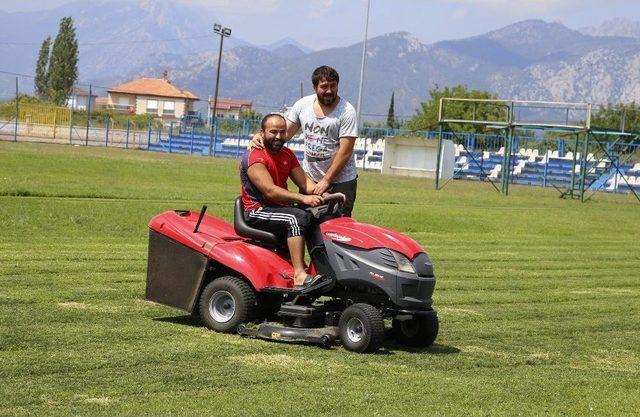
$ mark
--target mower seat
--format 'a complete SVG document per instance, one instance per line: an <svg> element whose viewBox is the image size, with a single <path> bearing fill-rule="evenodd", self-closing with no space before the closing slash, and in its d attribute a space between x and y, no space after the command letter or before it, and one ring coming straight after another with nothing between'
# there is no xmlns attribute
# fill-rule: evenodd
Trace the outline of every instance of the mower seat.
<svg viewBox="0 0 640 417"><path fill-rule="evenodd" d="M242 197L238 197L235 201L234 212L234 227L236 234L242 237L248 238L258 243L263 246L278 248L284 245L284 242L274 234L260 229L253 228L246 224L244 213L244 207L242 203Z"/></svg>

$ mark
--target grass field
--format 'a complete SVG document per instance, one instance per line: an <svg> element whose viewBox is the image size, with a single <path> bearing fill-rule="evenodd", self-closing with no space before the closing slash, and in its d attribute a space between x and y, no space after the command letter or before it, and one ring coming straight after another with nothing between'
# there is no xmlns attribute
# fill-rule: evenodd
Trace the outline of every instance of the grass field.
<svg viewBox="0 0 640 417"><path fill-rule="evenodd" d="M455 182L436 193L431 182L361 173L354 218L406 232L423 245L432 258L438 280L434 297L441 321L441 332L433 348L413 351L389 342L378 355L353 354L339 347L326 350L312 346L283 344L214 333L199 325L183 312L144 301L148 219L165 209L198 208L207 202L211 214L231 220L233 199L240 190L235 161L121 150L1 142L0 151L0 415L275 415L279 416L334 415L640 415L640 206L632 197L601 195L588 204L559 199L556 191L512 186L509 198L502 197L486 184Z"/></svg>

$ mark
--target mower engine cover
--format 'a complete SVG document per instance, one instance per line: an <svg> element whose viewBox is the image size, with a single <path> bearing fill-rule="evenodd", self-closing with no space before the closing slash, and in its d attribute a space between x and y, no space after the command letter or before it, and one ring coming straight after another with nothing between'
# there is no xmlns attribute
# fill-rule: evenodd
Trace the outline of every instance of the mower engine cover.
<svg viewBox="0 0 640 417"><path fill-rule="evenodd" d="M430 308L432 304L432 296L435 286L435 279L431 262L427 254L418 243L403 234L374 225L359 223L351 218L342 217L323 222L320 227L329 262L336 273L337 281L347 287L363 286L372 287L386 294L393 304L401 308L419 309Z"/></svg>

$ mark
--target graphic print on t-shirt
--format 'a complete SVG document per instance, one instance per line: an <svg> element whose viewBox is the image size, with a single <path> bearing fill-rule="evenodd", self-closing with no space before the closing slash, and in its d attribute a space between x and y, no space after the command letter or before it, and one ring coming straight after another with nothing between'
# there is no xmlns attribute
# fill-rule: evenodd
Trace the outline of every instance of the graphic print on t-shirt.
<svg viewBox="0 0 640 417"><path fill-rule="evenodd" d="M306 138L305 145L305 154L315 158L328 158L334 155L337 150L337 146L340 142L331 141L328 136L329 129L315 122L308 123L304 123L303 130Z"/></svg>
<svg viewBox="0 0 640 417"><path fill-rule="evenodd" d="M303 169L310 178L317 182L323 179L331 165L340 145L340 137L347 137L356 138L358 134L355 108L345 100L340 99L333 111L323 117L316 116L314 106L316 95L312 94L299 100L288 110L287 119L300 126L302 133L299 137L304 141L305 155L303 162ZM352 180L356 178L356 170L353 155L338 175L333 180L334 184Z"/></svg>

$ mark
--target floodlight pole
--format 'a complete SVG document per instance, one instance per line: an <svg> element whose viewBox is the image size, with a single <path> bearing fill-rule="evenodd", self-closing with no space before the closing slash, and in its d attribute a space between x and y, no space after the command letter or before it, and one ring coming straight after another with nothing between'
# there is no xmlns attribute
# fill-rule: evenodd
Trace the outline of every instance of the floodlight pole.
<svg viewBox="0 0 640 417"><path fill-rule="evenodd" d="M357 123L359 129L361 126L361 115L362 99L363 91L364 75L366 59L367 40L368 34L369 13L371 0L367 0L367 9L365 25L365 29L362 54L360 74L359 89L357 104ZM363 164L366 159L366 155L364 155ZM365 147L366 145L366 138L365 140Z"/></svg>
<svg viewBox="0 0 640 417"><path fill-rule="evenodd" d="M215 87L214 98L211 121L210 124L210 136L209 151L208 153L211 157L213 148L214 136L214 130L216 123L217 102L218 94L220 73L223 44L224 37L229 37L231 34L231 29L218 24L214 24L214 32L220 35L220 42L218 59L217 66L216 82Z"/></svg>

